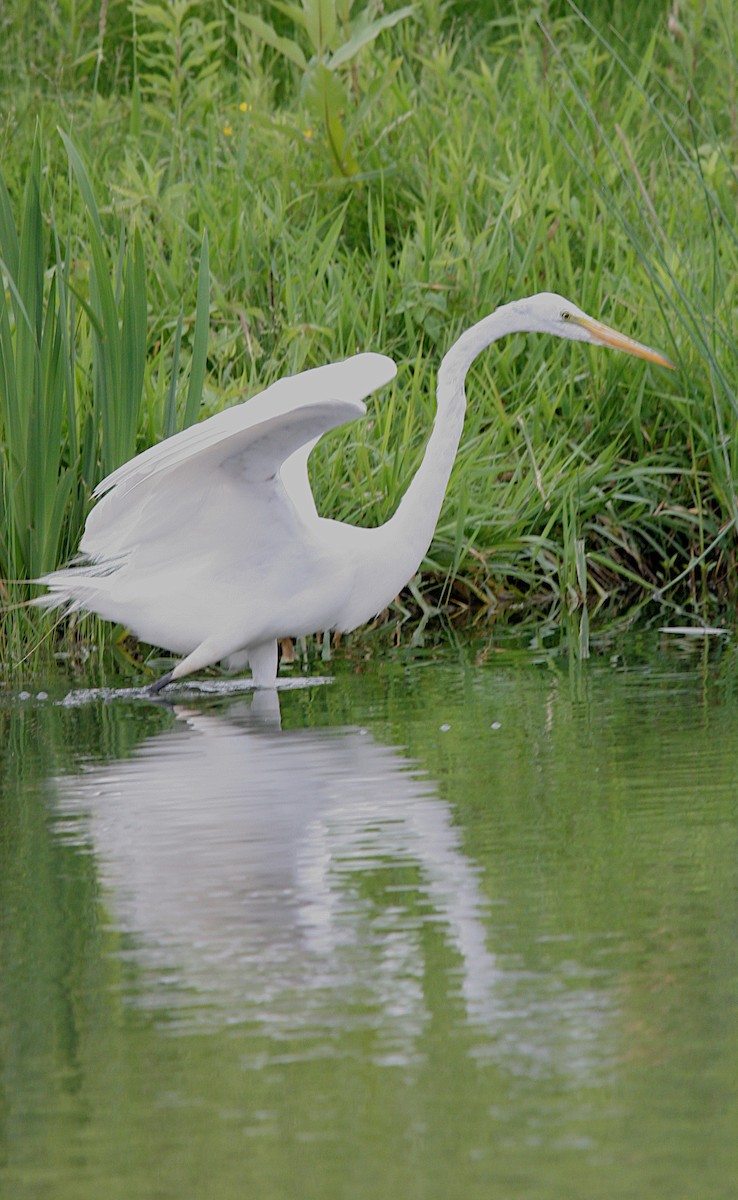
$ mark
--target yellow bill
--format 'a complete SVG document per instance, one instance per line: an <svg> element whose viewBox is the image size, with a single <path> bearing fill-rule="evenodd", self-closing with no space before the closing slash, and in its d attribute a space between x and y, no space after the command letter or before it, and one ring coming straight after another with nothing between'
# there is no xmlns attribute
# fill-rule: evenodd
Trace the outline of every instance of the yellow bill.
<svg viewBox="0 0 738 1200"><path fill-rule="evenodd" d="M675 365L661 353L615 330L603 323L589 317L572 314L568 319L584 328L590 335L593 342L622 351L630 355L640 357L664 367L675 370Z"/></svg>

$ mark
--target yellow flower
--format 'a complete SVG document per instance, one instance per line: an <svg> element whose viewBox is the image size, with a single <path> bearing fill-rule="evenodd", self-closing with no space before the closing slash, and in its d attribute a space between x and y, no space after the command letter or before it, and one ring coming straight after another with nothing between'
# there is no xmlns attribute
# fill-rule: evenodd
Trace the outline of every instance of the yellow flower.
<svg viewBox="0 0 738 1200"><path fill-rule="evenodd" d="M246 101L242 101L239 106L240 111L244 113L252 111L252 105Z"/></svg>
<svg viewBox="0 0 738 1200"><path fill-rule="evenodd" d="M231 136L233 131L231 125L225 125L223 128L223 134L226 136Z"/></svg>
<svg viewBox="0 0 738 1200"><path fill-rule="evenodd" d="M314 135L312 129L303 130L303 137L307 140L311 140Z"/></svg>

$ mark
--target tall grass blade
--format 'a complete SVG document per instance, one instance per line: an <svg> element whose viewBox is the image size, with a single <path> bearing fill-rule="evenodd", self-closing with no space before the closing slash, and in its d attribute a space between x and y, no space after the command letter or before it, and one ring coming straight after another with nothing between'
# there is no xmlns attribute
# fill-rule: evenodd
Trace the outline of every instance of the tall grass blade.
<svg viewBox="0 0 738 1200"><path fill-rule="evenodd" d="M206 368L210 313L210 287L208 234L206 229L203 235L201 247L192 356L188 389L182 424L182 428L186 428L197 420L201 400Z"/></svg>
<svg viewBox="0 0 738 1200"><path fill-rule="evenodd" d="M175 332L172 356L171 371L164 412L163 431L163 437L169 437L177 432L177 387L179 368L179 362L183 322L183 313L180 311Z"/></svg>
<svg viewBox="0 0 738 1200"><path fill-rule="evenodd" d="M69 137L62 133L70 164L82 196L88 217L90 310L93 319L94 371L94 411L101 430L100 454L103 474L108 474L135 453L146 358L147 304L142 242L139 233L134 234L132 245L126 246L125 232L122 228L115 289L113 285L101 220L92 185L83 160Z"/></svg>

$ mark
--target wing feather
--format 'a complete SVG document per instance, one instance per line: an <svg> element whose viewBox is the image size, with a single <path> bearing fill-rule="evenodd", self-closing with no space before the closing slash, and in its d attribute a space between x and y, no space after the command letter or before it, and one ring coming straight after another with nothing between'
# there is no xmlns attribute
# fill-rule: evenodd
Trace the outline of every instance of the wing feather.
<svg viewBox="0 0 738 1200"><path fill-rule="evenodd" d="M365 413L363 398L393 378L397 370L392 359L376 354L362 354L281 380L251 400L227 410L152 447L113 472L95 489L99 501L90 514L79 550L91 560L114 563L145 542L150 548L196 519L200 508L217 495L218 481L226 482L232 499L234 482L238 484L241 511L230 515L235 522L247 515L250 522L259 522L262 505L279 503L306 517L315 512L307 476L307 454L322 434ZM278 477L284 465L284 480Z"/></svg>

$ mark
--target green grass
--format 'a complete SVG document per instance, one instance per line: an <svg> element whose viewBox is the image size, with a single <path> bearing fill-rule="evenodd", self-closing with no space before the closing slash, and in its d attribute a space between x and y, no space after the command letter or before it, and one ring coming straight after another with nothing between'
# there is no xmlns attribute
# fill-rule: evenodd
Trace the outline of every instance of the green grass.
<svg viewBox="0 0 738 1200"><path fill-rule="evenodd" d="M371 402L369 419L324 439L313 458L314 485L321 512L367 524L387 518L417 466L432 417L435 370L458 331L506 300L541 289L559 290L594 314L668 353L679 366L673 375L612 353L517 336L491 349L472 369L465 434L434 542L419 579L395 615L438 609L481 622L589 608L591 621L659 595L707 619L731 618L735 595L738 445L736 387L738 284L738 99L735 88L738 28L733 0L680 3L677 17L614 0L589 6L422 2L408 15L399 3L379 8L320 0L336 26L310 24L319 0L306 0L303 25L270 4L60 3L49 21L18 0L4 8L5 65L0 70L0 159L5 186L0 196L0 398L2 657L6 672L43 638L49 619L18 606L30 595L27 579L74 554L95 482L136 450L288 373L369 347L393 355L400 365L396 385Z"/></svg>

